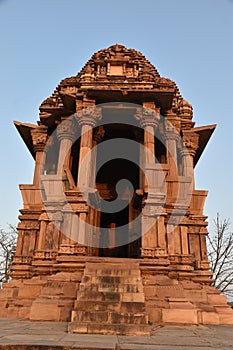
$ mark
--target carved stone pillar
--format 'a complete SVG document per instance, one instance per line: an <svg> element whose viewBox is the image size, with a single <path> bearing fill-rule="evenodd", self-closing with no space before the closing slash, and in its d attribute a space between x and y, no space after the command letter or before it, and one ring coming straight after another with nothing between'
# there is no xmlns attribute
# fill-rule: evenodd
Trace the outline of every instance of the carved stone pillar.
<svg viewBox="0 0 233 350"><path fill-rule="evenodd" d="M147 192L149 187L153 187L153 184L148 184L148 180L149 174L147 174L147 170L145 170L156 162L155 155L155 141L154 143L155 135L155 127L158 127L160 114L159 113L160 109L155 107L155 105L154 105L152 110L152 108L143 107L143 108L138 110L136 115L136 119L139 120L141 126L144 130L144 145L145 149L144 156L145 161L144 162L144 169L145 173L144 182L144 191Z"/></svg>
<svg viewBox="0 0 233 350"><path fill-rule="evenodd" d="M31 133L33 145L33 146L35 154L35 168L34 172L33 185L38 186L39 186L40 182L40 176L44 173L45 159L45 154L44 150L47 140L47 127L42 125L30 131L32 132Z"/></svg>
<svg viewBox="0 0 233 350"><path fill-rule="evenodd" d="M145 178L143 169L145 168L144 163L145 162L144 155L144 151L143 142L144 142L143 138L143 134L140 129L136 130L134 132L137 143L138 141L139 147L139 168L140 166L139 173L139 188L143 190Z"/></svg>
<svg viewBox="0 0 233 350"><path fill-rule="evenodd" d="M79 162L78 177L77 184L80 189L85 188L90 188L90 181L91 167L92 163L89 154L92 148L92 144L93 128L96 125L97 121L101 119L101 110L96 107L88 107L76 112L75 117L81 127L81 134L80 151Z"/></svg>
<svg viewBox="0 0 233 350"><path fill-rule="evenodd" d="M90 179L90 186L91 188L95 188L96 167L97 153L97 147L96 147L101 141L104 136L105 132L104 128L105 127L101 126L99 127L98 127L93 136L92 149L93 147L91 170L92 168L92 171Z"/></svg>
<svg viewBox="0 0 233 350"><path fill-rule="evenodd" d="M143 105L143 109L138 111L136 118L139 120L140 124L144 129L144 147L146 148L144 157L145 159L145 173L146 177L143 191L148 192L147 198L144 202L144 207L142 213L142 224L141 257L153 257L157 256L165 258L166 254L166 244L165 229L163 211L163 207L165 198L164 185L165 176L162 167L158 164L156 164L155 153L155 128L158 128L160 115L160 109L155 107L155 105L151 102L148 106L145 102Z"/></svg>
<svg viewBox="0 0 233 350"><path fill-rule="evenodd" d="M72 119L63 119L61 123L57 126L57 136L60 142L59 154L57 170L57 174L63 174L64 170L64 169L69 168L70 164L70 161L71 149L74 137L75 131L75 127L74 123Z"/></svg>
<svg viewBox="0 0 233 350"><path fill-rule="evenodd" d="M195 187L194 180L194 173L193 168L194 170L194 164L193 160L197 150L198 146L199 135L191 131L188 131L184 130L183 133L183 140L184 146L182 150L181 149L183 168L183 175L189 177L191 177L192 181L192 185L193 189Z"/></svg>
<svg viewBox="0 0 233 350"><path fill-rule="evenodd" d="M168 112L165 117L166 117L165 126L166 151L167 155L167 162L169 166L169 175L173 177L177 177L178 175L178 171L177 150L177 143L179 136L180 126L180 122L174 114Z"/></svg>
<svg viewBox="0 0 233 350"><path fill-rule="evenodd" d="M155 132L154 128L157 127L159 123L160 109L155 107L155 105L154 105L152 110L152 108L148 108L147 109L146 104L142 104L146 106L142 108L137 111L136 117L139 121L141 126L144 130L144 145L148 150L150 152L145 152L145 163L147 164L151 163L154 164L155 162L155 146L154 142Z"/></svg>

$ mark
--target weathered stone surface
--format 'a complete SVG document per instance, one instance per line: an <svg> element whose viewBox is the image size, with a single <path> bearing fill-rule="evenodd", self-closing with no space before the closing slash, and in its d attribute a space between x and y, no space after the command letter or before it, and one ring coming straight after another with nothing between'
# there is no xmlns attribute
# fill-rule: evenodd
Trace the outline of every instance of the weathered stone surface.
<svg viewBox="0 0 233 350"><path fill-rule="evenodd" d="M165 323L169 323L180 324L178 323L185 324L196 324L198 323L197 312L196 310L178 309L163 309L162 312L162 321Z"/></svg>
<svg viewBox="0 0 233 350"><path fill-rule="evenodd" d="M77 295L77 299L74 305L74 310L72 311L71 322L69 326L69 331L75 333L82 333L85 328L85 333L94 332L92 333L114 334L114 330L119 334L137 334L135 325L139 325L141 335L146 328L146 335L149 329L146 327L148 320L148 316L145 310L145 300L139 265L137 262L131 263L127 266L120 262L117 264L108 264L108 269L100 263L87 263L81 283ZM130 271L133 271L132 277L125 277L130 276Z"/></svg>

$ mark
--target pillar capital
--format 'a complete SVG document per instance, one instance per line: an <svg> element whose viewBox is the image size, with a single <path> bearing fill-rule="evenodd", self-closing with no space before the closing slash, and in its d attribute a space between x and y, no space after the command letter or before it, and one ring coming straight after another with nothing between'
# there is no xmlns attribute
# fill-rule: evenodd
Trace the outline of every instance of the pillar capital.
<svg viewBox="0 0 233 350"><path fill-rule="evenodd" d="M84 108L81 110L76 112L74 116L80 126L87 125L92 126L90 127L95 127L98 121L101 120L102 116L101 109L95 106L89 106L91 107Z"/></svg>
<svg viewBox="0 0 233 350"><path fill-rule="evenodd" d="M68 139L72 141L74 141L73 140L75 133L75 125L73 121L73 119L62 119L61 123L57 125L57 136L59 140L60 141L64 139Z"/></svg>
<svg viewBox="0 0 233 350"><path fill-rule="evenodd" d="M141 108L137 108L137 111L135 116L137 120L139 120L140 125L144 128L144 127L149 126L157 127L159 123L160 113L160 108L156 108L152 109L152 108L143 107Z"/></svg>
<svg viewBox="0 0 233 350"><path fill-rule="evenodd" d="M46 144L48 138L47 131L47 127L43 125L41 125L36 128L31 130L31 135L33 144L34 152L43 151Z"/></svg>

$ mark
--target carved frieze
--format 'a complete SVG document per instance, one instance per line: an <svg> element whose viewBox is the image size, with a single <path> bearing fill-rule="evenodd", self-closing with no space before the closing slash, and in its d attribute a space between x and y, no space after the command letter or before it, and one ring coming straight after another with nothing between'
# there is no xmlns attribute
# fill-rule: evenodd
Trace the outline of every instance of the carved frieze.
<svg viewBox="0 0 233 350"><path fill-rule="evenodd" d="M60 247L59 254L72 254L81 255L86 255L87 253L87 247L83 246L73 245L68 245L62 244Z"/></svg>
<svg viewBox="0 0 233 350"><path fill-rule="evenodd" d="M191 265L193 262L193 257L190 255L182 255L181 258L181 263L184 264Z"/></svg>
<svg viewBox="0 0 233 350"><path fill-rule="evenodd" d="M32 222L28 221L30 220L26 220L22 222L19 222L18 227L18 229L23 230L39 230L39 225L38 221Z"/></svg>
<svg viewBox="0 0 233 350"><path fill-rule="evenodd" d="M70 203L70 205L72 209L73 212L77 213L88 212L88 205L84 203L77 203L73 202L75 203Z"/></svg>
<svg viewBox="0 0 233 350"><path fill-rule="evenodd" d="M141 247L141 255L142 257L153 258L155 257L155 249L153 248L147 248L143 247L142 249Z"/></svg>
<svg viewBox="0 0 233 350"><path fill-rule="evenodd" d="M53 251L39 250L40 251L35 251L35 255L34 253L35 258L40 259L55 259L57 255L57 251Z"/></svg>
<svg viewBox="0 0 233 350"><path fill-rule="evenodd" d="M163 206L161 205L151 205L145 204L147 205L143 208L142 213L145 216L160 216L163 212Z"/></svg>
<svg viewBox="0 0 233 350"><path fill-rule="evenodd" d="M14 265L15 264L23 264L30 265L32 261L32 256L16 256L16 254L13 258Z"/></svg>

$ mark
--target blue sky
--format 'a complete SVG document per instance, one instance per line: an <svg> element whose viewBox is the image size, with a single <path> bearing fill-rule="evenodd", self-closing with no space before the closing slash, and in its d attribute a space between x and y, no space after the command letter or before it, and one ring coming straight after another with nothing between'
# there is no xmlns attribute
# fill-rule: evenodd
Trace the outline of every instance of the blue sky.
<svg viewBox="0 0 233 350"><path fill-rule="evenodd" d="M33 174L33 160L13 125L13 120L35 123L38 118L38 108L41 102L51 94L61 79L76 74L95 51L117 43L139 50L155 65L161 75L173 79L177 84L182 94L193 106L196 126L216 123L218 126L196 168L196 188L210 190L205 209L211 223L218 211L223 218L230 218L233 222L233 35L233 0L146 0L142 1L132 0L101 0L97 1L69 0L0 0L0 143L1 170L0 175L0 226L5 227L7 223L17 224L18 209L22 208L21 196L18 187L18 183L31 183Z"/></svg>

